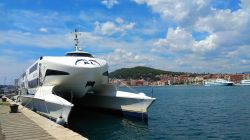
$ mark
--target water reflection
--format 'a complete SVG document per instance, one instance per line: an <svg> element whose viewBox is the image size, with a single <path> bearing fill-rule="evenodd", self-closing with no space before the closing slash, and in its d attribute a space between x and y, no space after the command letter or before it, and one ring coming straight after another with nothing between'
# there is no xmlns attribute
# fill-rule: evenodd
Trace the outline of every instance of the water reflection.
<svg viewBox="0 0 250 140"><path fill-rule="evenodd" d="M249 97L250 86L218 87L190 86L171 86L167 87L154 87L154 94L157 99L150 108L149 113L149 119L148 124L140 121L132 120L116 115L107 114L93 111L91 112L74 109L70 117L69 124L70 128L88 138L91 140L108 139L115 140L119 139L126 140L134 139L149 140L155 139L159 140L174 139L190 139L194 140L213 139L250 139L250 95ZM138 87L137 90L143 92L149 91L152 87Z"/></svg>
<svg viewBox="0 0 250 140"><path fill-rule="evenodd" d="M77 108L73 108L73 109L69 118L69 123L68 127L74 131L75 131L84 136L90 139L98 140L111 139L117 140L118 139L144 139L148 137L149 129L148 131L148 126L147 122L139 121L136 119L129 118L125 118L121 116L118 114L112 114L106 112L102 112L94 110L90 110Z"/></svg>

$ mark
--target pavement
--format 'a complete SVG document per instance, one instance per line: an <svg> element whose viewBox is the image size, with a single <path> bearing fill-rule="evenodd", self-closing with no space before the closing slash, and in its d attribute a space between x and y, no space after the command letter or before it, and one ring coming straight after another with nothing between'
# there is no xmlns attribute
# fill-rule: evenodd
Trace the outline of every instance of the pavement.
<svg viewBox="0 0 250 140"><path fill-rule="evenodd" d="M0 140L54 140L85 140L88 138L85 138L77 133L76 133L69 129L57 124L54 122L42 116L41 116L34 112L20 105L19 108L19 112L17 113L10 113L10 109L9 104L13 102L2 102L0 98Z"/></svg>

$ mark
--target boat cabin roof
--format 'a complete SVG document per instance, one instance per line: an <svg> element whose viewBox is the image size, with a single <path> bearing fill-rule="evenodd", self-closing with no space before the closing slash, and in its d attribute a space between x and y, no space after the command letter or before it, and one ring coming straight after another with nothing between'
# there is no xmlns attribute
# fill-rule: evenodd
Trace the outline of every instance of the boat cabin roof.
<svg viewBox="0 0 250 140"><path fill-rule="evenodd" d="M80 51L76 51L72 52L68 52L67 51L66 56L79 57L89 57L93 58L92 54L86 52Z"/></svg>

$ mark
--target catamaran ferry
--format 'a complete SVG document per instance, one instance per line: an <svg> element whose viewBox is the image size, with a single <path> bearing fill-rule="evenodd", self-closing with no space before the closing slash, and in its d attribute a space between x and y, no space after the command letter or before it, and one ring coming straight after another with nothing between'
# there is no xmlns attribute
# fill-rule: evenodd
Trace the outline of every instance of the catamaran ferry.
<svg viewBox="0 0 250 140"><path fill-rule="evenodd" d="M108 83L108 65L106 61L102 59L96 58L91 54L83 51L79 46L78 35L79 35L77 31L75 31L75 51L67 52L65 56L43 56L41 57L25 71L19 79L18 83L20 91L20 99L22 104L37 112L54 119L61 118L67 122L69 114L74 104L74 99L83 99L81 104L88 106L101 108L115 110L130 114L147 117L147 112L149 107L156 99L148 96L143 93L137 94L138 93L125 92L116 90L115 86Z"/></svg>

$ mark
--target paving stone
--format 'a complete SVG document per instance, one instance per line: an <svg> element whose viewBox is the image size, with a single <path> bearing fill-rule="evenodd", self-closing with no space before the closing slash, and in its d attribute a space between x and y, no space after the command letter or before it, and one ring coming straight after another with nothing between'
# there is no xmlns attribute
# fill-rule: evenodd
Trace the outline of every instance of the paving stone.
<svg viewBox="0 0 250 140"><path fill-rule="evenodd" d="M9 105L3 104L5 105L3 105L0 100L0 140L53 140L57 139L62 140L85 140L87 139L78 134L66 128L55 123L44 117L37 114L22 106L19 106L19 113L9 113L10 110Z"/></svg>

